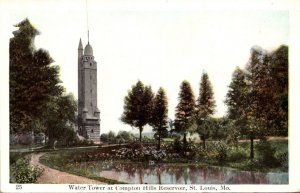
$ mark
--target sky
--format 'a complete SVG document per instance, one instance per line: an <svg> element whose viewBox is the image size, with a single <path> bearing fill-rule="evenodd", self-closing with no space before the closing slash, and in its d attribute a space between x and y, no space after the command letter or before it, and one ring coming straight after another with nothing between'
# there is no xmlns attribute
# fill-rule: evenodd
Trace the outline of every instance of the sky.
<svg viewBox="0 0 300 193"><path fill-rule="evenodd" d="M200 80L203 72L207 72L213 87L217 107L215 117L223 116L226 112L225 98L234 70L237 66L244 68L249 58L251 46L257 45L269 51L276 49L282 44L289 45L289 12L277 4L273 6L267 1L257 4L226 4L202 3L205 1L122 1L116 1L76 0L71 1L46 0L42 1L34 0L12 0L8 1L2 0L0 5L5 8L6 14L1 16L1 22L7 30L3 31L6 43L13 36L12 32L18 29L12 26L27 18L42 34L36 37L35 44L36 48L42 48L47 50L55 61L54 65L60 65L60 76L66 91L74 94L77 100L77 48L81 37L84 47L87 43L87 31L89 27L90 41L98 67L98 106L101 112L101 133L122 130L137 132L138 130L124 124L120 120L123 109L123 100L131 86L140 80L146 85L151 85L154 92L161 86L166 90L169 106L169 117L174 120L175 108L178 102L179 88L182 80L190 81L196 98L198 97ZM3 44L0 51L4 50Z"/></svg>

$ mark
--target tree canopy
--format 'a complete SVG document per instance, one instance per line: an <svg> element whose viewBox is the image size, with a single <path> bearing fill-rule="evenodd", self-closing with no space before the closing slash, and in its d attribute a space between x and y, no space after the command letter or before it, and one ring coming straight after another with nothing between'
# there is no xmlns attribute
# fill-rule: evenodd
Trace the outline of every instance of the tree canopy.
<svg viewBox="0 0 300 193"><path fill-rule="evenodd" d="M45 109L45 105L50 101L52 96L60 95L64 89L58 84L62 81L59 80L59 67L50 64L54 61L46 50L40 49L36 50L34 46L34 39L39 33L31 24L27 18L15 26L20 28L13 32L14 37L10 39L9 54L9 66L10 84L9 88L10 104L10 132L19 132L36 130L39 131L45 127L32 127L41 121L41 114Z"/></svg>
<svg viewBox="0 0 300 193"><path fill-rule="evenodd" d="M182 140L186 141L186 137L188 130L189 130L192 123L192 119L195 108L195 99L191 86L189 82L185 80L186 81L183 81L180 87L179 97L178 98L179 102L177 106L176 105L175 115L175 119L174 123L175 127L175 131L184 135L184 139Z"/></svg>
<svg viewBox="0 0 300 193"><path fill-rule="evenodd" d="M142 139L142 134L143 128L151 119L153 101L154 95L150 86L144 86L144 84L140 81L139 81L134 85L132 86L131 90L128 91L128 95L124 98L124 109L123 113L121 117L121 121L134 127L138 128L140 133L140 143Z"/></svg>
<svg viewBox="0 0 300 193"><path fill-rule="evenodd" d="M160 144L161 138L167 136L168 132L167 130L168 126L168 103L165 92L163 88L159 88L159 89L156 95L155 96L153 103L152 114L150 122L150 125L153 126L153 131L155 131L155 135L158 141L158 149L160 149Z"/></svg>
<svg viewBox="0 0 300 193"><path fill-rule="evenodd" d="M207 73L203 72L201 79L200 87L199 96L197 100L195 113L193 118L196 125L196 130L203 142L203 146L205 147L205 140L209 137L212 127L215 127L214 119L211 118L211 115L214 113L215 109L215 103L213 89Z"/></svg>

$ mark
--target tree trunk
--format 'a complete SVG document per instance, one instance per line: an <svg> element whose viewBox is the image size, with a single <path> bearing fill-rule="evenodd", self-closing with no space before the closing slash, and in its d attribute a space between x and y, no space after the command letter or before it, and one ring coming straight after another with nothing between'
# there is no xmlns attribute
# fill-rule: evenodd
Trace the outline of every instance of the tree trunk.
<svg viewBox="0 0 300 193"><path fill-rule="evenodd" d="M187 141L186 137L186 133L184 133L183 142L184 143L188 142Z"/></svg>
<svg viewBox="0 0 300 193"><path fill-rule="evenodd" d="M252 133L250 135L251 144L250 145L250 159L253 159L254 157L254 137Z"/></svg>
<svg viewBox="0 0 300 193"><path fill-rule="evenodd" d="M142 128L140 126L139 130L140 134L140 143L142 143Z"/></svg>
<svg viewBox="0 0 300 193"><path fill-rule="evenodd" d="M158 150L160 150L161 142L161 138L159 134L158 141Z"/></svg>
<svg viewBox="0 0 300 193"><path fill-rule="evenodd" d="M184 133L183 142L183 146L184 152L183 150L184 155L186 155L187 145L186 133Z"/></svg>
<svg viewBox="0 0 300 193"><path fill-rule="evenodd" d="M203 148L206 149L206 142L205 144L206 140L204 136L202 140L203 140Z"/></svg>

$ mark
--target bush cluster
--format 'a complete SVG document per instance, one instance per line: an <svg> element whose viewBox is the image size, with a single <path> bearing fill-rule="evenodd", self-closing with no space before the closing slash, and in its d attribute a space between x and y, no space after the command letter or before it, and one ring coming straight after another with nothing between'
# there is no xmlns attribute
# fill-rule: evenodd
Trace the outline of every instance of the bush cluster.
<svg viewBox="0 0 300 193"><path fill-rule="evenodd" d="M259 163L263 166L267 166L272 167L279 166L280 164L279 160L275 157L276 150L275 148L271 146L270 142L269 142L265 140L261 140L256 146L256 147L258 154L258 159Z"/></svg>
<svg viewBox="0 0 300 193"><path fill-rule="evenodd" d="M115 151L115 154L116 158L122 159L141 160L147 161L150 160L154 160L158 161L163 159L165 158L167 154L166 154L165 150L157 150L155 146L142 146L139 148L122 148Z"/></svg>
<svg viewBox="0 0 300 193"><path fill-rule="evenodd" d="M227 160L228 153L228 149L229 149L227 144L226 143L222 141L217 141L219 142L215 142L214 145L216 154L216 158L218 161L218 162L222 164L226 162Z"/></svg>
<svg viewBox="0 0 300 193"><path fill-rule="evenodd" d="M228 161L235 162L237 162L247 159L249 156L248 150L247 152L244 148L235 149L237 148L232 148L229 152L228 157Z"/></svg>
<svg viewBox="0 0 300 193"><path fill-rule="evenodd" d="M28 157L22 157L18 159L17 159L15 163L11 165L11 177L10 181L13 183L34 183L37 181L38 177L42 175L43 169L42 169L39 167L34 167L30 165L30 162Z"/></svg>

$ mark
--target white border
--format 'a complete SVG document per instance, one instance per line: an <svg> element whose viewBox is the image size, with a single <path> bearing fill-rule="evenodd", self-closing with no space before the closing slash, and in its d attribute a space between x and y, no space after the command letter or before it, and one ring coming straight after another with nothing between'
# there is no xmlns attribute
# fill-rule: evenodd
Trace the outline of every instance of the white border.
<svg viewBox="0 0 300 193"><path fill-rule="evenodd" d="M289 185L227 185L231 188L230 192L300 192L300 177L299 164L300 130L299 118L300 116L300 98L299 94L300 82L299 78L300 68L299 62L300 58L300 42L299 38L300 30L300 1L294 0L277 0L235 1L231 0L223 1L185 1L181 0L173 1L133 1L114 1L114 6L129 9L136 9L134 5L138 2L144 10L153 9L165 9L168 4L168 9L173 9L180 6L188 10L197 10L200 6L209 9L239 8L262 9L289 10L290 16L290 40L289 44L290 64L290 84L289 106L290 110L289 135L289 154L290 156ZM61 184L55 185L24 184L21 191L16 191L16 184L9 184L9 158L8 154L9 142L9 132L8 123L9 117L8 80L9 76L8 69L8 50L9 40L5 35L12 32L8 32L1 26L9 16L11 10L5 10L5 2L9 0L0 0L0 30L1 44L6 44L6 50L0 50L1 69L0 73L0 126L1 132L0 136L1 154L1 181L1 192L80 192L78 191L70 191L68 185ZM133 186L142 188L144 186L138 185L120 185L120 187ZM164 185L174 187L176 186L181 187L184 185ZM179 192L177 191L167 191L170 192ZM112 186L108 184L106 187ZM83 192L91 192L87 190ZM153 185L157 187L160 185ZM145 192L152 192L148 190ZM119 190L117 192L123 192Z"/></svg>

